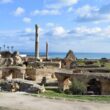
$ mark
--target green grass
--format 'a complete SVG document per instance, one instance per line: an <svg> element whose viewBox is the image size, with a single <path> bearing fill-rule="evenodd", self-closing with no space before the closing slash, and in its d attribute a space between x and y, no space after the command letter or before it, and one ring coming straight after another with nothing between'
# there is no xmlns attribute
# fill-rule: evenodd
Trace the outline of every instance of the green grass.
<svg viewBox="0 0 110 110"><path fill-rule="evenodd" d="M37 96L44 97L52 99L66 100L75 101L75 100L80 101L92 101L101 102L105 102L110 103L110 96L96 96L82 95L70 95L63 93L59 93L55 91L51 90L47 90L46 92L39 95L33 94L33 96Z"/></svg>
<svg viewBox="0 0 110 110"><path fill-rule="evenodd" d="M108 69L110 69L110 62L104 62L104 63L99 61L98 59L93 65L101 67L102 64L104 64L104 67ZM85 66L85 60L81 59L78 59L77 62L77 64L81 66Z"/></svg>
<svg viewBox="0 0 110 110"><path fill-rule="evenodd" d="M81 66L84 66L85 65L84 60L80 59L78 61L77 59L77 64Z"/></svg>
<svg viewBox="0 0 110 110"><path fill-rule="evenodd" d="M109 69L110 69L110 63L105 63L105 67Z"/></svg>

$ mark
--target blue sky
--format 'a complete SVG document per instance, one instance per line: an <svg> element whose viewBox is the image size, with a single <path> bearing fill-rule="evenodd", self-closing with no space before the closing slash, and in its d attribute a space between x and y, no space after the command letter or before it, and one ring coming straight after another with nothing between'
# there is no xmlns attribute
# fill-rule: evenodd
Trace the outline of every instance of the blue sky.
<svg viewBox="0 0 110 110"><path fill-rule="evenodd" d="M40 51L43 52L45 51L45 44L47 40L49 44L49 51L52 52L66 52L70 49L76 52L101 52L110 53L110 0L0 0L0 45L3 50L3 45L10 46L14 46L15 50L34 52L35 30L34 28L36 23L37 24L39 25L40 47Z"/></svg>

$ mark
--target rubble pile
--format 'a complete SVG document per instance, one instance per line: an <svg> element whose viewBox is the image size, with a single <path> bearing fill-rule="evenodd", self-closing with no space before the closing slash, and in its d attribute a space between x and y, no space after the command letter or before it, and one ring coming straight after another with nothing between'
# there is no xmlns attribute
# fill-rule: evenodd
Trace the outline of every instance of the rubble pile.
<svg viewBox="0 0 110 110"><path fill-rule="evenodd" d="M12 53L8 51L4 51L0 53L0 64L1 66L5 66L18 65L22 65L23 63L22 59L17 51L16 51Z"/></svg>
<svg viewBox="0 0 110 110"><path fill-rule="evenodd" d="M1 91L5 91L12 92L21 91L31 93L40 93L45 92L45 90L44 86L41 86L32 81L25 80L21 79L14 79L12 80L2 80L0 83L0 85Z"/></svg>

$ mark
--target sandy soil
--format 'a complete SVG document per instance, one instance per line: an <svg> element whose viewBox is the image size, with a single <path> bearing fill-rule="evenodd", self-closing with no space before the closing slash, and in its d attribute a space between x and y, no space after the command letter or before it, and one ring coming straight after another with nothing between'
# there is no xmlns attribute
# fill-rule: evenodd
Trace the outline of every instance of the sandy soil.
<svg viewBox="0 0 110 110"><path fill-rule="evenodd" d="M0 93L0 110L110 110L110 105L109 103L87 102L69 101L57 100L42 98L35 97L27 95L23 95L23 93Z"/></svg>

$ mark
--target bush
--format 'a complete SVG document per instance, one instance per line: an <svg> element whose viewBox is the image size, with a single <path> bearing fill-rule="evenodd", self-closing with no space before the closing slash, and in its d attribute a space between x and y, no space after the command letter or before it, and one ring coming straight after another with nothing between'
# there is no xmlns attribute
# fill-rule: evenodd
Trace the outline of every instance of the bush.
<svg viewBox="0 0 110 110"><path fill-rule="evenodd" d="M82 95L86 93L86 85L82 82L76 79L74 79L70 88L71 93L75 95Z"/></svg>
<svg viewBox="0 0 110 110"><path fill-rule="evenodd" d="M71 91L67 89L67 90L64 91L65 94L71 95L73 93Z"/></svg>

